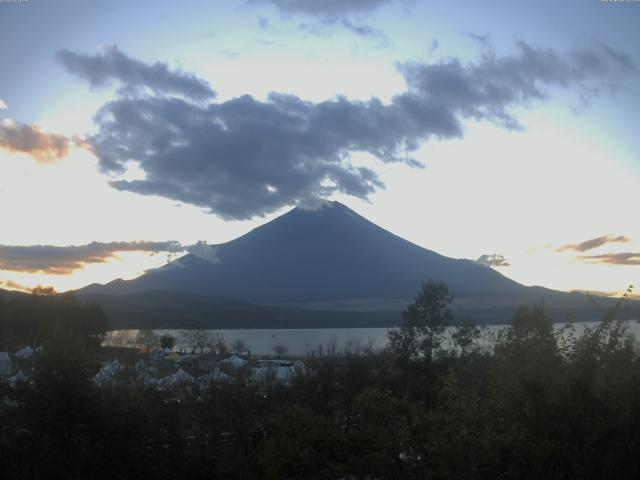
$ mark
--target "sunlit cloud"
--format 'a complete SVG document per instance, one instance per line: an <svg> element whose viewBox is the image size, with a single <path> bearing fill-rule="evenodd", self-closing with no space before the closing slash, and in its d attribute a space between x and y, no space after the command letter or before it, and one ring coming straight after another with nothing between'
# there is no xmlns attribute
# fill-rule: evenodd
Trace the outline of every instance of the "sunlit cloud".
<svg viewBox="0 0 640 480"><path fill-rule="evenodd" d="M27 286L18 282L8 279L0 279L0 289L17 290L17 291L28 292L32 290L32 287Z"/></svg>
<svg viewBox="0 0 640 480"><path fill-rule="evenodd" d="M8 107L6 103L0 98L0 110L7 109L8 109Z"/></svg>
<svg viewBox="0 0 640 480"><path fill-rule="evenodd" d="M23 153L27 154L37 161L43 163L51 163L64 158L68 155L69 147L74 141L65 136L61 135L43 132L35 125L23 124L9 119L0 120L0 148L13 153Z"/></svg>
<svg viewBox="0 0 640 480"><path fill-rule="evenodd" d="M576 257L579 261L589 263L598 264L621 265L640 265L640 252L622 252L620 253L608 253L596 255L584 255Z"/></svg>
<svg viewBox="0 0 640 480"><path fill-rule="evenodd" d="M615 243L628 243L631 241L629 237L618 235L620 236L612 235L606 235L587 240L577 244L567 244L555 250L558 252L566 252L568 251L583 252L594 249L606 244Z"/></svg>
<svg viewBox="0 0 640 480"><path fill-rule="evenodd" d="M182 245L178 242L172 241L162 242L137 241L133 242L111 242L105 243L93 242L86 245L70 246L37 245L25 246L14 246L0 245L0 270L30 273L45 273L53 275L67 275L84 268L87 264L106 263L115 258L119 252L148 252L152 253L167 252L179 253L188 251L190 247ZM201 252L204 247L198 243L198 248Z"/></svg>

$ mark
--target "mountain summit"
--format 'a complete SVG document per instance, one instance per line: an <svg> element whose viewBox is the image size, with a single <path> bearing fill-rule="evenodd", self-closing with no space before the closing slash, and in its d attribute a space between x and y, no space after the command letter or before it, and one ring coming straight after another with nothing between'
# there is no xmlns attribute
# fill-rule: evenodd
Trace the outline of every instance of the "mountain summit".
<svg viewBox="0 0 640 480"><path fill-rule="evenodd" d="M410 299L425 279L437 279L446 282L455 296L513 296L523 287L493 270L472 261L447 258L413 244L377 226L339 202L330 202L313 209L296 208L232 241L211 247L211 255L189 254L131 281L116 281L100 288L101 293L120 294L156 290L173 290L258 303L274 304L376 299Z"/></svg>

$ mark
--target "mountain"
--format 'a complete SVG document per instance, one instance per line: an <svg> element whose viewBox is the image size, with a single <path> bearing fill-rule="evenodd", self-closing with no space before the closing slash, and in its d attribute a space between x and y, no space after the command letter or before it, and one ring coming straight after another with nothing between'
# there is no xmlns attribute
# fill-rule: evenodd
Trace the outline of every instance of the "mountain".
<svg viewBox="0 0 640 480"><path fill-rule="evenodd" d="M352 311L352 317L362 316L365 311L373 318L376 313L387 312L387 318L399 319L399 313L411 300L424 280L432 279L445 281L456 298L454 307L466 316L488 321L493 318L505 320L519 303L544 301L548 307L565 313L573 309L583 310L593 317L594 312L584 295L559 292L538 287L526 287L485 266L470 260L449 258L411 243L379 227L340 203L332 202L313 210L297 208L227 243L212 246L209 252L186 255L160 268L128 281L119 279L104 285L95 284L78 291L79 295L95 300L100 295L103 304L128 303L118 296L126 295L134 304L154 291L156 299L162 298L156 292L173 292L175 302L186 302L186 296L218 299L218 304L196 301L193 305L203 305L210 315L228 308L219 302L237 302L245 308L247 315L257 315L255 308L280 308L279 313L261 311L267 325L273 323L273 315L282 317L286 311L294 323L306 322L310 316L336 317Z"/></svg>
<svg viewBox="0 0 640 480"><path fill-rule="evenodd" d="M295 209L237 239L214 247L215 259L207 259L189 254L161 268L129 281L117 280L102 287L92 287L84 290L115 294L132 293L153 290L175 290L259 303L277 304L359 299L407 299L412 297L423 280L430 278L444 280L457 296L513 296L523 287L494 270L471 261L451 259L413 244L375 225L340 203L334 202L313 210Z"/></svg>

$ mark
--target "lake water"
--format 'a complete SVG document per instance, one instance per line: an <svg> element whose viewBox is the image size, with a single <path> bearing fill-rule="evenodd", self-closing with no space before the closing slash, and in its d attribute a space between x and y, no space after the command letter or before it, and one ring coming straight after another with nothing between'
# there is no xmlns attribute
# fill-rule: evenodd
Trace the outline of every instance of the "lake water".
<svg viewBox="0 0 640 480"><path fill-rule="evenodd" d="M262 355L273 354L275 346L284 346L288 354L295 355L303 355L316 351L321 347L325 349L332 344L340 351L349 346L353 347L357 344L364 346L370 346L376 349L384 348L387 344L387 328L331 328L327 329L233 329L211 330L207 331L213 337L217 332L223 336L227 344L231 346L236 340L242 340L248 347L253 354ZM132 346L136 344L137 330L119 330L110 333L105 341L105 345L122 346ZM484 346L490 345L492 337L505 325L490 325L482 327L483 333L480 343ZM154 331L158 336L167 334L177 338L177 349L189 350L183 339L182 330L171 330L159 329ZM640 323L635 320L628 320L629 331L640 339ZM595 326L596 322L575 322L576 333L582 332L586 326ZM557 323L555 327L559 329L567 324Z"/></svg>

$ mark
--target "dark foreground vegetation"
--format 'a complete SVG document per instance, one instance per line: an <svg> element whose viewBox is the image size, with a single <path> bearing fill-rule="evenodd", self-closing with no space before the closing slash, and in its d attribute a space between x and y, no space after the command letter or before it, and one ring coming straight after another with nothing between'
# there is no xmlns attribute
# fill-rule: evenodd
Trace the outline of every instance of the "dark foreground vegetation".
<svg viewBox="0 0 640 480"><path fill-rule="evenodd" d="M627 333L627 323L616 319L615 309L580 336L570 326L558 333L541 306L519 308L508 326L494 338L490 348L480 347L482 332L471 324L459 324L449 343L445 341L445 327L452 321L446 286L428 282L405 312L403 326L390 332L390 349L378 353L355 345L339 352L330 347L304 359L307 368L301 369L288 382L258 381L241 369L230 380L214 381L203 387L185 383L167 390L139 384L125 371L115 383L98 387L93 380L102 354L95 341L100 332L99 308L75 304L71 299L31 297L25 300L38 314L37 342L45 345L34 361L28 381L0 384L0 467L3 479L50 478L80 479L143 478L166 479L218 478L231 479L333 479L490 478L495 479L640 478L640 357L635 341ZM35 321L20 306L0 305L0 325L5 349L35 340L15 330L26 327L15 322L17 310L26 324ZM95 323L90 329L76 322L82 318ZM57 330L48 327L49 316Z"/></svg>

